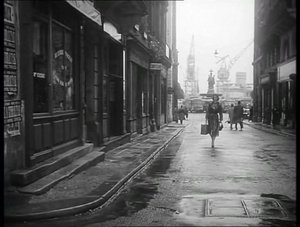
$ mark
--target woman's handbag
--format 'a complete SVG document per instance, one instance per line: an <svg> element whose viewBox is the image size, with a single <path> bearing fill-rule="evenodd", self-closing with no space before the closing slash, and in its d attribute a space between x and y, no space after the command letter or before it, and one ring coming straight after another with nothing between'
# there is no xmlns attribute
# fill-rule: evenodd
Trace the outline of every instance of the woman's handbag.
<svg viewBox="0 0 300 227"><path fill-rule="evenodd" d="M223 124L221 122L219 125L219 130L220 132L223 128Z"/></svg>
<svg viewBox="0 0 300 227"><path fill-rule="evenodd" d="M208 133L208 128L207 119L205 123L206 124L201 124L201 134L203 135L207 135Z"/></svg>

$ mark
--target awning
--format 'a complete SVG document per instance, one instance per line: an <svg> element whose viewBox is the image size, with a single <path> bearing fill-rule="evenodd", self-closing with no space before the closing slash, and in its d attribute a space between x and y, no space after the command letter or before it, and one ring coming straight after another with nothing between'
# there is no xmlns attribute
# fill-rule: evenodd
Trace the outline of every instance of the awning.
<svg viewBox="0 0 300 227"><path fill-rule="evenodd" d="M280 65L279 64L278 71L278 79L279 83L281 81L290 80L290 75L295 74L296 74L296 59L291 60L293 61L286 62Z"/></svg>
<svg viewBox="0 0 300 227"><path fill-rule="evenodd" d="M102 26L101 17L101 16L100 12L96 9L95 9L93 5L87 1L79 0L66 0L67 4L68 3L83 14L90 19L97 23L98 25Z"/></svg>

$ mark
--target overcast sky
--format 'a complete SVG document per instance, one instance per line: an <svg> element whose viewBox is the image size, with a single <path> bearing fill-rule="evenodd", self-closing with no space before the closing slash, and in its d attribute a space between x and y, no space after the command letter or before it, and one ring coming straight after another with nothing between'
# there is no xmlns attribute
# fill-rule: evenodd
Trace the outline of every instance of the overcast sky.
<svg viewBox="0 0 300 227"><path fill-rule="evenodd" d="M177 48L179 52L178 57L179 64L178 73L178 79L183 89L186 78L187 57L189 53L193 34L195 44L196 78L199 82L200 93L206 93L208 87L207 80L210 68L216 75L221 63L216 64L217 59L213 53L217 49L220 56L230 55L232 59L254 39L254 0L183 0L181 1L176 1L177 5ZM235 83L235 76L236 72L247 72L247 83L253 83L253 70L252 66L253 58L253 43L243 54L240 58L233 66L230 71L230 80Z"/></svg>

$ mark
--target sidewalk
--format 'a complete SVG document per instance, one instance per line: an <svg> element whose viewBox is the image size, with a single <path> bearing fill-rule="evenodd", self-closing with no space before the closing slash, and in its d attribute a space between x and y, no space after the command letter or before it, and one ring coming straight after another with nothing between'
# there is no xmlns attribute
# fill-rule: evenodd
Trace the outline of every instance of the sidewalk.
<svg viewBox="0 0 300 227"><path fill-rule="evenodd" d="M89 210L103 205L131 178L141 170L163 150L173 138L180 134L188 122L182 125L175 123L171 123L159 130L136 138L129 142L109 151L105 155L105 160L90 168L59 183L47 192L41 195L30 195L17 192L16 188L11 188L5 191L5 207L4 216L7 221L21 221L50 218L75 214Z"/></svg>
<svg viewBox="0 0 300 227"><path fill-rule="evenodd" d="M242 122L247 125L248 125L253 128L265 131L279 135L287 136L296 137L296 129L289 129L280 127L276 128L275 128L271 125L264 124L260 122L250 122L245 120L245 121Z"/></svg>

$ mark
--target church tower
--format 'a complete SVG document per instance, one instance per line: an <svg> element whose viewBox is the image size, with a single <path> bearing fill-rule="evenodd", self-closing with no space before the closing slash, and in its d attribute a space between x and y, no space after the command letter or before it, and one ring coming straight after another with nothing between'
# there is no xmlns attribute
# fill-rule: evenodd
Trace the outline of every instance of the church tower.
<svg viewBox="0 0 300 227"><path fill-rule="evenodd" d="M185 81L185 97L188 98L192 96L198 96L199 91L198 86L198 80L195 79L195 51L194 40L194 36L193 34L192 39L189 54L187 58L187 77Z"/></svg>

